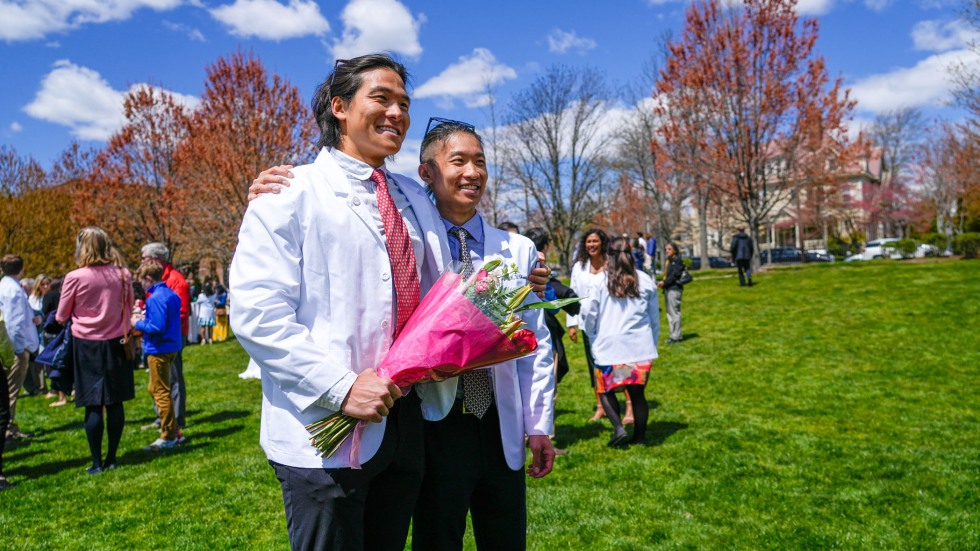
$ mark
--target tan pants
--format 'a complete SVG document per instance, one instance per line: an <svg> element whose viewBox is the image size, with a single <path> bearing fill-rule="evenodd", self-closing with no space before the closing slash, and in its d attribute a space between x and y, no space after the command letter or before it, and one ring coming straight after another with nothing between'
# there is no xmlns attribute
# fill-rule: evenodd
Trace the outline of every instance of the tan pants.
<svg viewBox="0 0 980 551"><path fill-rule="evenodd" d="M10 420L7 431L8 435L19 432L19 427L15 421L16 403L29 369L30 359L30 352L26 350L20 354L16 355L14 363L6 373L9 388L10 416Z"/></svg>
<svg viewBox="0 0 980 551"><path fill-rule="evenodd" d="M167 353L169 354L147 355L149 378L148 390L158 410L161 422L161 433L160 438L171 441L177 437L177 427L171 393L170 374L172 365L178 353Z"/></svg>

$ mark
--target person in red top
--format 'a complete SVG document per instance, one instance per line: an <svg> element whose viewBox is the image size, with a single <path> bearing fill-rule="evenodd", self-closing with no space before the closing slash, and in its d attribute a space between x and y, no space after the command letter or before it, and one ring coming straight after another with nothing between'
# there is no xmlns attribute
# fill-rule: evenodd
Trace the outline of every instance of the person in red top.
<svg viewBox="0 0 980 551"><path fill-rule="evenodd" d="M142 261L150 260L158 262L164 269L162 281L180 297L181 303L180 314L181 334L185 342L189 331L190 306L191 302L189 285L186 279L170 262L170 252L165 244L158 242L154 242L141 247ZM180 430L185 427L186 397L186 389L183 373L182 351L180 351L172 365L171 372L171 394L178 427L178 443L183 443L184 437ZM143 429L159 428L159 419L152 425L148 425Z"/></svg>

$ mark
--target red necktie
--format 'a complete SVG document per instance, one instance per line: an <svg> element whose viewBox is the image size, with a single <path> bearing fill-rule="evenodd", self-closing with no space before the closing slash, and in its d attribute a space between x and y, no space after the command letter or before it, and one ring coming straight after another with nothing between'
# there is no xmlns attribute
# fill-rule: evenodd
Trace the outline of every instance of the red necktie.
<svg viewBox="0 0 980 551"><path fill-rule="evenodd" d="M420 287L414 251L404 220L395 205L389 192L385 176L381 170L375 169L370 179L377 184L377 200L384 227L388 253L391 265L396 296L397 319L395 333L397 335L418 305L420 298Z"/></svg>

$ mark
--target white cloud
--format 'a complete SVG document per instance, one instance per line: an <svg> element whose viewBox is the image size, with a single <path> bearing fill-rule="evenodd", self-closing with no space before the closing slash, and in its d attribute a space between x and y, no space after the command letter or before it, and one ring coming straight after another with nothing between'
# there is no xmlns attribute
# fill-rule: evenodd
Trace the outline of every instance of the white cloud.
<svg viewBox="0 0 980 551"><path fill-rule="evenodd" d="M976 66L980 65L977 56L967 50L955 50L949 52L933 55L917 63L914 67L897 69L892 72L869 76L851 87L853 95L858 101L858 109L877 113L898 108L928 105L938 105L949 97L952 85L949 81L947 72L950 67L961 62Z"/></svg>
<svg viewBox="0 0 980 551"><path fill-rule="evenodd" d="M23 128L18 122L15 121L10 124L9 129L12 133L17 133L22 132Z"/></svg>
<svg viewBox="0 0 980 551"><path fill-rule="evenodd" d="M563 31L555 28L547 38L550 52L562 54L573 48L583 53L588 50L594 49L597 45L595 40L578 36L574 31L570 32Z"/></svg>
<svg viewBox="0 0 980 551"><path fill-rule="evenodd" d="M396 0L351 0L340 15L345 26L341 39L334 44L333 55L335 59L346 59L374 52L387 51L417 59L423 51L418 39L419 30L426 17L421 14L415 19L406 6Z"/></svg>
<svg viewBox="0 0 980 551"><path fill-rule="evenodd" d="M125 92L115 90L97 71L76 65L67 60L59 60L54 65L54 69L42 80L40 89L31 103L24 107L25 112L35 118L69 127L73 136L85 140L106 140L125 123L123 104ZM200 101L194 97L170 92L179 102L190 108L196 107Z"/></svg>
<svg viewBox="0 0 980 551"><path fill-rule="evenodd" d="M102 23L128 19L134 11L143 8L149 8L160 11L172 9L181 4L182 0L108 0L104 1L82 0L0 0L0 39L8 42L38 39L50 34L77 28L87 23Z"/></svg>
<svg viewBox="0 0 980 551"><path fill-rule="evenodd" d="M226 26L232 34L244 37L255 37L260 39L276 41L312 35L320 36L330 31L329 24L322 14L316 2L309 0L289 0L285 6L276 0L236 0L233 4L225 5L209 10L211 16Z"/></svg>
<svg viewBox="0 0 980 551"><path fill-rule="evenodd" d="M864 3L866 7L872 10L877 12L881 12L885 10L891 3L892 5L892 0L865 0Z"/></svg>
<svg viewBox="0 0 980 551"><path fill-rule="evenodd" d="M192 41L207 42L203 34L199 29L193 28L183 24L169 21L164 21L163 23L164 27L170 30L187 35Z"/></svg>
<svg viewBox="0 0 980 551"><path fill-rule="evenodd" d="M460 99L469 107L479 107L487 104L486 89L487 84L495 84L508 79L515 79L518 73L512 68L497 61L492 53L484 48L476 48L470 56L460 56L456 63L450 65L439 74L425 82L414 91L414 96L418 98L441 98L440 108L452 108L453 99Z"/></svg>
<svg viewBox="0 0 980 551"><path fill-rule="evenodd" d="M834 6L834 0L800 0L796 7L797 13L804 15L823 15L829 13Z"/></svg>
<svg viewBox="0 0 980 551"><path fill-rule="evenodd" d="M419 160L421 140L413 140L405 139L399 152L395 155L393 160L386 160L386 166L390 171L408 176L418 181L417 171L419 164Z"/></svg>
<svg viewBox="0 0 980 551"><path fill-rule="evenodd" d="M915 50L941 52L957 48L963 48L978 38L977 32L961 20L954 20L943 24L939 21L932 20L918 22L911 31Z"/></svg>

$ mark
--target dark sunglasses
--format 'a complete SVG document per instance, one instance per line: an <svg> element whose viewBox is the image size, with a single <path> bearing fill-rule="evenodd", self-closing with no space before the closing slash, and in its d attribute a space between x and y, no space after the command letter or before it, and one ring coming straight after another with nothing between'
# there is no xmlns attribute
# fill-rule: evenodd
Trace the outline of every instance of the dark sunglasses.
<svg viewBox="0 0 980 551"><path fill-rule="evenodd" d="M423 135L423 142L430 131L444 124L450 124L462 126L468 130L475 133L475 126L465 122L451 119L436 117L430 117L424 134ZM422 157L422 153L420 150L420 163L423 162Z"/></svg>
<svg viewBox="0 0 980 551"><path fill-rule="evenodd" d="M336 59L334 66L333 71L330 76L330 80L328 86L330 90L331 95L335 95L333 92L333 86L335 77L339 68L350 61L347 59Z"/></svg>
<svg viewBox="0 0 980 551"><path fill-rule="evenodd" d="M436 117L431 117L428 122L423 138L424 139L432 129L436 128L444 124L452 124L459 125L471 131L475 131L475 126L471 124L456 120Z"/></svg>

